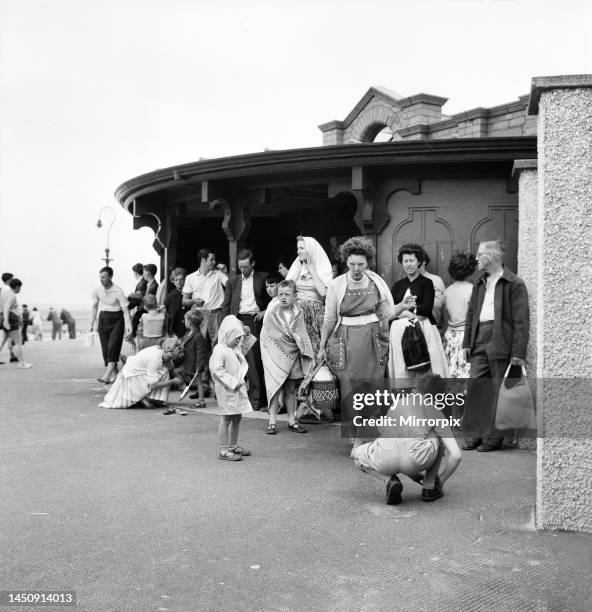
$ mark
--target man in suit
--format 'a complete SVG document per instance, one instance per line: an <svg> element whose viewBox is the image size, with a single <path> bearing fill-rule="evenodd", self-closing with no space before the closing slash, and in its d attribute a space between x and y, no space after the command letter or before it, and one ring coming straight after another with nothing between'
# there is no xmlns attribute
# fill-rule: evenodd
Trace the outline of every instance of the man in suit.
<svg viewBox="0 0 592 612"><path fill-rule="evenodd" d="M226 286L222 312L223 317L231 314L236 316L244 325L248 326L252 334L259 340L264 314L270 299L266 289L265 280L268 274L254 270L255 262L253 252L247 249L241 249L237 255L237 261L240 272L229 280ZM255 411L266 405L262 363L259 342L245 355L249 366L247 377L249 384L249 399Z"/></svg>
<svg viewBox="0 0 592 612"><path fill-rule="evenodd" d="M463 422L466 438L463 450L475 450L486 453L502 448L504 433L494 428L498 390L508 365L524 366L529 335L529 311L527 290L523 281L503 265L503 247L499 241L483 241L479 246L477 254L478 268L483 274L474 281L466 318L463 346L465 358L471 365L469 389Z"/></svg>

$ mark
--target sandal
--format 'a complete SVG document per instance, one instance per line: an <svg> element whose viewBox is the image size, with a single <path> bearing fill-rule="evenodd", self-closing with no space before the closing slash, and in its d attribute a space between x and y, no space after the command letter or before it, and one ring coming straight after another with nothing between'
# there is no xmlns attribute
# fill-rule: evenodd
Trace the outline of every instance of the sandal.
<svg viewBox="0 0 592 612"><path fill-rule="evenodd" d="M206 404L204 400L198 400L194 405L195 408L206 408Z"/></svg>
<svg viewBox="0 0 592 612"><path fill-rule="evenodd" d="M173 407L169 407L169 408L161 414L166 415L171 415L176 413L176 409Z"/></svg>
<svg viewBox="0 0 592 612"><path fill-rule="evenodd" d="M292 425L288 425L288 429L291 431L298 433L307 433L306 429L299 424L301 423L296 422L296 423Z"/></svg>
<svg viewBox="0 0 592 612"><path fill-rule="evenodd" d="M268 424L265 430L265 433L270 435L274 435L277 434L277 426L274 424Z"/></svg>
<svg viewBox="0 0 592 612"><path fill-rule="evenodd" d="M235 453L232 449L222 450L220 449L218 454L218 458L222 460L234 461L238 461L242 459L242 455Z"/></svg>
<svg viewBox="0 0 592 612"><path fill-rule="evenodd" d="M244 448L240 446L236 446L233 450L233 452L242 456L251 456L251 451Z"/></svg>

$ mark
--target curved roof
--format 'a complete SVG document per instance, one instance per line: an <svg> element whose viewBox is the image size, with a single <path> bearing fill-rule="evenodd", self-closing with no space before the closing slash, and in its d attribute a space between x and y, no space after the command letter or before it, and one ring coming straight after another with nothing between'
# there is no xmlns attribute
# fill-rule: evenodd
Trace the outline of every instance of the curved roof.
<svg viewBox="0 0 592 612"><path fill-rule="evenodd" d="M122 206L127 208L133 199L147 194L200 184L204 181L227 179L256 178L264 179L280 175L293 175L296 180L305 172L339 169L356 166L367 167L437 164L463 164L497 162L513 162L517 159L536 159L536 136L523 137L479 138L428 140L412 140L384 143L353 144L270 151L220 158L203 160L156 170L127 180L116 189L115 196Z"/></svg>

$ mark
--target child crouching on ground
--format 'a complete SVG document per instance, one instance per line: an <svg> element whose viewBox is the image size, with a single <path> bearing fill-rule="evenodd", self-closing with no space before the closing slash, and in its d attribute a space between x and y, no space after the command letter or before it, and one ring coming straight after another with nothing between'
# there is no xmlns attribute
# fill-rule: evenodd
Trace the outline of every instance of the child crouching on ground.
<svg viewBox="0 0 592 612"><path fill-rule="evenodd" d="M434 501L443 496L443 485L458 467L461 459L460 449L449 427L431 427L420 425L410 425L403 429L399 426L389 433L397 436L405 435L410 437L381 437L369 443L352 448L351 456L362 471L386 482L386 503L393 505L401 503L401 494L403 486L397 474L404 474L422 486L421 499L427 502ZM424 401L427 395L435 396L445 391L444 380L438 375L426 374L419 380L416 391L423 399L406 402L401 402L394 413L400 424L402 418L413 416L423 419L443 418L445 416L433 407L433 402ZM442 457L446 456L445 466L439 475Z"/></svg>
<svg viewBox="0 0 592 612"><path fill-rule="evenodd" d="M241 460L243 456L251 455L250 451L238 446L239 425L241 420L242 414L254 411L249 401L245 381L248 365L244 355L252 346L255 339L235 316L229 315L223 319L218 332L218 342L214 348L209 363L210 373L214 382L218 407L222 411L218 428L219 446L218 458L223 460L236 461Z"/></svg>

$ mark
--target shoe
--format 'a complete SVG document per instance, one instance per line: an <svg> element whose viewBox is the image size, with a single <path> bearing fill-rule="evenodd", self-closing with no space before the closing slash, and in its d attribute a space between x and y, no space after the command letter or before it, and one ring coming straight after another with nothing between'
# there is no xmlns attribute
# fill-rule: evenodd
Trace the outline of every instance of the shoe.
<svg viewBox="0 0 592 612"><path fill-rule="evenodd" d="M399 505L402 501L401 493L402 493L403 486L399 478L394 474L389 480L386 486L386 497L385 502L389 505Z"/></svg>
<svg viewBox="0 0 592 612"><path fill-rule="evenodd" d="M206 404L204 400L198 400L193 406L196 408L206 408Z"/></svg>
<svg viewBox="0 0 592 612"><path fill-rule="evenodd" d="M438 486L436 486L432 489L422 489L421 498L422 501L429 502L434 501L444 496L442 489Z"/></svg>
<svg viewBox="0 0 592 612"><path fill-rule="evenodd" d="M11 355L10 358L10 363L14 363L19 361L17 357L13 355Z"/></svg>
<svg viewBox="0 0 592 612"><path fill-rule="evenodd" d="M462 446L462 450L466 450L468 451L477 449L481 442L480 440L473 440L475 441L471 441L465 442Z"/></svg>
<svg viewBox="0 0 592 612"><path fill-rule="evenodd" d="M183 410L177 409L176 408L176 413L181 416L186 416L187 414L187 412Z"/></svg>
<svg viewBox="0 0 592 612"><path fill-rule="evenodd" d="M303 427L302 427L298 422L293 425L288 425L288 429L291 431L298 433L307 433L307 430Z"/></svg>
<svg viewBox="0 0 592 612"><path fill-rule="evenodd" d="M165 411L161 414L166 415L171 415L176 413L177 412L175 408L174 407L170 407Z"/></svg>
<svg viewBox="0 0 592 612"><path fill-rule="evenodd" d="M501 450L501 446L484 443L482 443L477 447L477 451L480 452L491 452Z"/></svg>
<svg viewBox="0 0 592 612"><path fill-rule="evenodd" d="M242 455L235 453L231 448L226 450L219 450L218 458L222 460L234 461L238 461L242 460Z"/></svg>
<svg viewBox="0 0 592 612"><path fill-rule="evenodd" d="M277 434L277 426L274 424L268 424L265 430L265 433L270 435L274 435Z"/></svg>
<svg viewBox="0 0 592 612"><path fill-rule="evenodd" d="M251 451L240 446L236 446L233 450L233 452L242 456L251 456Z"/></svg>
<svg viewBox="0 0 592 612"><path fill-rule="evenodd" d="M33 364L32 363L22 362L16 367L23 369L27 369L31 368Z"/></svg>

